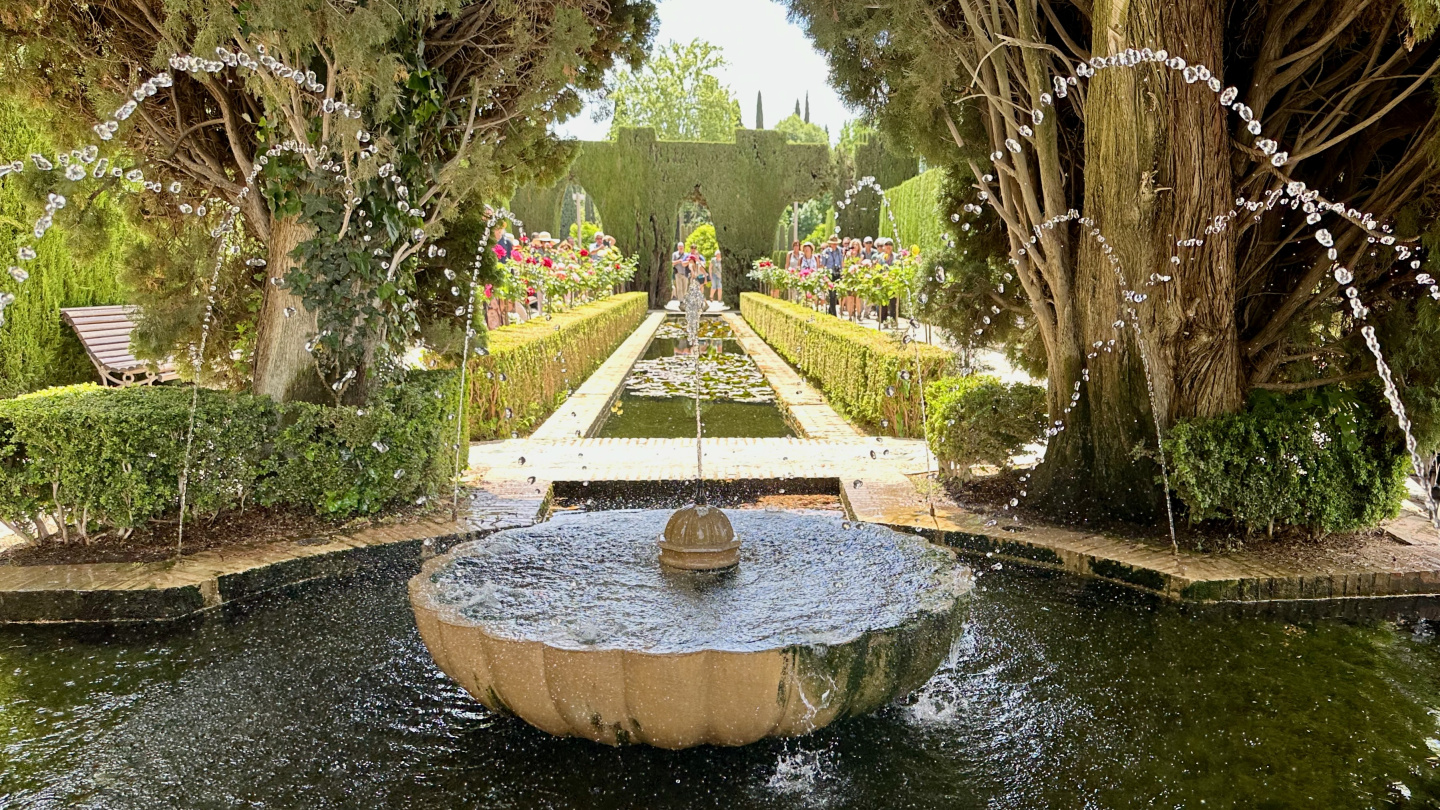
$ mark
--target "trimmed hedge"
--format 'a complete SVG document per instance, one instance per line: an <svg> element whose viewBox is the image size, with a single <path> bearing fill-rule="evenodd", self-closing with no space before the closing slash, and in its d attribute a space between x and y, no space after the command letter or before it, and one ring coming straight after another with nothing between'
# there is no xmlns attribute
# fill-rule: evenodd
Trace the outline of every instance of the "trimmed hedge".
<svg viewBox="0 0 1440 810"><path fill-rule="evenodd" d="M1004 469L1009 467L1011 460L1025 445L1040 441L1047 423L1047 398L1045 388L1023 383L1007 384L991 374L942 378L927 386L927 442L940 463L941 474L964 481L971 477L970 467L985 464Z"/></svg>
<svg viewBox="0 0 1440 810"><path fill-rule="evenodd" d="M918 245L927 253L942 248L947 228L938 207L939 194L945 179L943 169L931 169L887 191L881 210L880 223L880 235L894 237L888 211L894 214L894 230L898 230L900 243L906 247Z"/></svg>
<svg viewBox="0 0 1440 810"><path fill-rule="evenodd" d="M645 292L619 294L551 316L495 329L488 334L488 354L471 358L468 374L470 438L477 441L530 433L564 401L570 390L589 376L644 319L649 306Z"/></svg>
<svg viewBox="0 0 1440 810"><path fill-rule="evenodd" d="M831 155L826 144L791 144L782 133L771 130L736 130L733 141L724 143L660 141L652 128L620 128L614 140L582 142L567 178L587 191L607 228L625 254L639 257L636 287L654 291L661 304L670 288L669 254L673 249L680 203L700 191L715 225L717 239L728 267L747 267L770 252L777 220L789 203L822 195L832 184ZM522 188L513 198L510 206L530 231L560 232L565 182L557 182L549 189ZM734 287L750 283L741 275Z"/></svg>
<svg viewBox="0 0 1440 810"><path fill-rule="evenodd" d="M394 502L437 491L447 475L454 435L443 428L455 405L455 372L414 372L401 385L386 386L366 408L334 408L302 403L277 405L267 397L201 389L196 402L186 513L210 516L252 504L292 506L335 517L373 513ZM87 384L43 391L0 402L0 520L33 538L44 534L42 517L68 535L98 528L133 529L155 519L176 516L194 388L173 386L108 388Z"/></svg>
<svg viewBox="0 0 1440 810"><path fill-rule="evenodd" d="M753 292L741 295L741 313L749 324L778 353L819 386L833 407L847 418L882 434L918 438L923 436L921 381L936 380L950 372L954 357L947 351L925 344L904 345L893 337L808 308Z"/></svg>
<svg viewBox="0 0 1440 810"><path fill-rule="evenodd" d="M1387 428L1385 408L1333 387L1289 396L1257 391L1243 413L1175 424L1164 444L1172 468L1171 483L1187 508L1191 522L1214 519L1231 520L1250 530L1272 530L1275 525L1289 525L1329 532L1367 528L1398 515L1411 465L1401 441Z"/></svg>
<svg viewBox="0 0 1440 810"><path fill-rule="evenodd" d="M98 375L72 330L61 322L60 308L126 303L125 291L119 280L132 249L141 239L109 192L103 192L86 207L88 219L80 230L57 224L36 246L38 257L24 266L31 276L23 285L0 272L0 292L14 294L17 300L4 310L4 322L0 329L0 397L7 397L55 386L98 380ZM0 155L8 160L36 153L56 155L50 112L22 97L0 98ZM34 221L40 215L44 194L26 185L28 172L0 180L0 243L6 254L0 268L13 263L15 246L27 240Z"/></svg>

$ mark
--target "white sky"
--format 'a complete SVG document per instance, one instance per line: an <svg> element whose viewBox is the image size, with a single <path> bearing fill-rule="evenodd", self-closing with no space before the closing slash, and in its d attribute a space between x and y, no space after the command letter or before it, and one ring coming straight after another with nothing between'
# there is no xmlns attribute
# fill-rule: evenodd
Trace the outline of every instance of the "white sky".
<svg viewBox="0 0 1440 810"><path fill-rule="evenodd" d="M739 101L743 125L753 128L756 92L763 92L766 124L770 126L792 113L797 97L803 106L805 93L810 92L811 122L829 129L833 142L844 123L853 117L827 82L828 67L824 58L813 48L801 28L788 22L784 8L772 0L659 0L658 5L659 26L654 42L658 47L672 40L685 43L700 37L722 48L729 65L718 73L721 82L729 87ZM589 140L602 140L609 131L609 119L597 123L592 120L593 107L589 106L580 114L555 129L561 136Z"/></svg>

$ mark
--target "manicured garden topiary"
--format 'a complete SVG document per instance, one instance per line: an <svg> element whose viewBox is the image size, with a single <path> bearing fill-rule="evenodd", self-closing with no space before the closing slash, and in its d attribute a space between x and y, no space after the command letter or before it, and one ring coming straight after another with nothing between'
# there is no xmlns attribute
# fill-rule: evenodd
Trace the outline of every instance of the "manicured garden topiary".
<svg viewBox="0 0 1440 810"><path fill-rule="evenodd" d="M381 386L365 408L329 407L303 403L276 404L269 397L175 386L107 388L89 384L51 389L0 402L0 519L24 536L41 539L56 535L69 540L102 529L134 530L153 520L176 517L188 444L187 513L208 517L254 505L288 507L325 516L367 515L439 490L453 461L454 433L444 427L456 404L455 372L412 372L399 384ZM194 398L194 441L187 443Z"/></svg>
<svg viewBox="0 0 1440 810"><path fill-rule="evenodd" d="M757 293L744 293L741 297L741 313L754 330L783 357L819 387L836 410L849 419L881 434L919 438L925 434L921 412L922 384L947 374L954 362L951 353L927 344L914 343L907 345L888 335L802 306Z"/></svg>
<svg viewBox="0 0 1440 810"><path fill-rule="evenodd" d="M1173 426L1164 445L1171 462L1171 482L1193 521L1230 520L1250 531L1272 531L1278 526L1296 526L1319 532L1347 531L1373 526L1399 513L1410 463L1402 444L1391 432L1382 406L1334 385L1298 394L1256 392L1243 412L1211 419L1183 421Z"/></svg>
<svg viewBox="0 0 1440 810"><path fill-rule="evenodd" d="M648 308L645 293L625 293L550 316L496 329L488 334L488 353L471 358L468 375L470 439L478 441L528 434L556 409L572 388L584 381L644 319Z"/></svg>
<svg viewBox="0 0 1440 810"><path fill-rule="evenodd" d="M991 375L969 375L941 379L929 384L926 391L927 415L926 438L939 463L942 475L961 481L969 480L973 466L982 464L1005 470L1024 446L1041 440L1047 420L1045 390L1038 386L1022 383L1008 384Z"/></svg>

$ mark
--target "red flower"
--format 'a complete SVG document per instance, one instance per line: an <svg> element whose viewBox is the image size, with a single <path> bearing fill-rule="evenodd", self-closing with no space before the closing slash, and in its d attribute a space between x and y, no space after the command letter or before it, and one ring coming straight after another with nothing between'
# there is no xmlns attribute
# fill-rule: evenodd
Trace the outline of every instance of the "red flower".
<svg viewBox="0 0 1440 810"><path fill-rule="evenodd" d="M553 262L550 257L545 257L542 261L543 266L547 268L553 268Z"/></svg>
<svg viewBox="0 0 1440 810"><path fill-rule="evenodd" d="M590 255L588 251L584 249L583 249L578 253L582 257L587 257Z"/></svg>
<svg viewBox="0 0 1440 810"><path fill-rule="evenodd" d="M484 294L486 299L490 299L493 298L493 284L486 284L484 288Z"/></svg>
<svg viewBox="0 0 1440 810"><path fill-rule="evenodd" d="M503 246L497 244L492 247L493 251L498 258L504 258L505 252Z"/></svg>

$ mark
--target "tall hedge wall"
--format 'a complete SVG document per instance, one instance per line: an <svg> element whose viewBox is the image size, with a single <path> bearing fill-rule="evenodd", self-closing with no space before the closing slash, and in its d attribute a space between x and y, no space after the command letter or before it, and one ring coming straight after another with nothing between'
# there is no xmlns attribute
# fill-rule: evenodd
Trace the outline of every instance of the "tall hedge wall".
<svg viewBox="0 0 1440 810"><path fill-rule="evenodd" d="M747 281L742 271L771 250L775 226L786 204L820 195L833 184L829 147L822 144L788 144L782 133L766 130L737 130L733 143L659 141L653 129L622 129L615 141L584 142L570 171L570 181L582 186L593 200L606 228L624 252L641 256L635 286L650 293L657 304L670 297L669 253L673 248L680 202L700 195L709 209L728 268L726 294L735 295ZM556 234L560 227L562 182L551 189L521 189L512 201L512 208L531 231L546 230Z"/></svg>
<svg viewBox="0 0 1440 810"><path fill-rule="evenodd" d="M558 314L496 329L488 332L488 354L471 358L468 375L470 432L472 441L508 438L514 433L529 434L564 401L570 390L585 380L644 319L649 307L645 292L619 294Z"/></svg>
<svg viewBox="0 0 1440 810"><path fill-rule="evenodd" d="M954 357L947 351L925 344L904 345L889 335L798 305L757 293L744 293L741 297L741 314L756 332L784 358L820 387L832 406L845 417L883 435L922 438L925 430L922 418L923 385L950 373Z"/></svg>
<svg viewBox="0 0 1440 810"><path fill-rule="evenodd" d="M919 245L927 252L941 247L946 229L937 205L938 194L944 181L944 172L939 169L931 169L891 189L887 189L880 217L880 234L894 237L888 212L893 212L895 220L894 227L899 233L899 240L904 246Z"/></svg>
<svg viewBox="0 0 1440 810"><path fill-rule="evenodd" d="M839 156L835 196L838 200L863 177L874 177L876 182L887 191L900 185L916 175L920 169L917 157L893 150L883 135L876 133L855 147L853 154ZM879 195L868 189L853 196L851 204L837 214L837 223L843 236L860 236L884 233L889 226L880 222L881 202Z"/></svg>
<svg viewBox="0 0 1440 810"><path fill-rule="evenodd" d="M138 236L123 220L120 211L102 200L88 208L98 224L86 230L83 246L61 226L54 227L37 246L39 257L25 265L31 277L22 286L0 271L0 290L16 295L16 301L4 311L5 324L0 329L0 398L51 387L96 379L96 375L77 338L61 321L59 311L63 307L124 303L125 296L118 279L122 263ZM45 113L16 99L0 100L0 157L9 160L37 153L54 155L55 150ZM24 184L28 172L0 180L0 246L9 245L10 255L0 262L0 269L13 261L13 246L21 243L20 234L29 231L40 212L38 201Z"/></svg>

